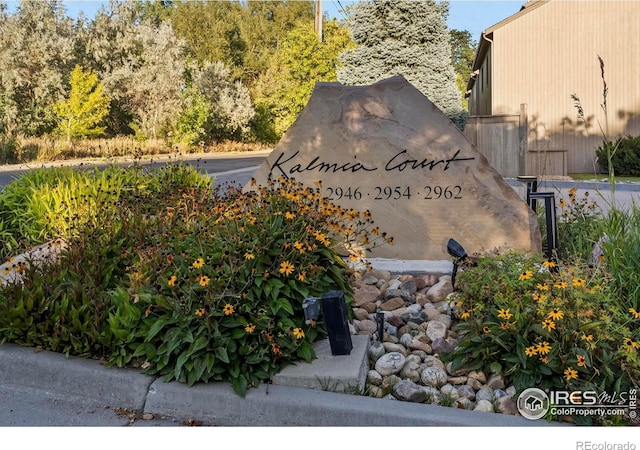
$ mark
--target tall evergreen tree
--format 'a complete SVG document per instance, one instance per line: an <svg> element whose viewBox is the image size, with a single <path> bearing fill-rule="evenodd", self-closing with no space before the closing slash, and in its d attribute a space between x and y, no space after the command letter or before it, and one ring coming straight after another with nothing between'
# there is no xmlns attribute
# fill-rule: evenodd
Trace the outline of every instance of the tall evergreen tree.
<svg viewBox="0 0 640 450"><path fill-rule="evenodd" d="M449 6L446 1L424 0L374 0L358 3L349 10L347 20L356 48L341 53L340 58L342 66L338 68L338 82L349 85L364 85L373 83L392 76L401 75L427 97L461 128L464 126L464 112L461 106L461 96L455 84L456 75L452 66L450 37L447 25Z"/></svg>

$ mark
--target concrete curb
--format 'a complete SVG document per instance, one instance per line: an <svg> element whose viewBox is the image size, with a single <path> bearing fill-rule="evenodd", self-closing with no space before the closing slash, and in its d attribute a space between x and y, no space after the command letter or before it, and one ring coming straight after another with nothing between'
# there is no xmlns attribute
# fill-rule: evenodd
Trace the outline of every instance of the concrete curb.
<svg viewBox="0 0 640 450"><path fill-rule="evenodd" d="M530 420L520 417L419 404L278 385L263 385L248 390L245 399L238 396L228 383L220 382L190 386L176 382L166 382L140 373L136 370L105 367L99 361L72 357L67 358L63 355L10 344L1 344L0 349L0 392L13 391L18 395L24 389L38 389L45 395L55 394L69 402L76 402L79 408L91 404L97 407L127 408L184 421L200 419L205 425L222 426L474 426L554 426L562 424ZM64 416L60 414L59 423L49 424L55 426L68 425Z"/></svg>

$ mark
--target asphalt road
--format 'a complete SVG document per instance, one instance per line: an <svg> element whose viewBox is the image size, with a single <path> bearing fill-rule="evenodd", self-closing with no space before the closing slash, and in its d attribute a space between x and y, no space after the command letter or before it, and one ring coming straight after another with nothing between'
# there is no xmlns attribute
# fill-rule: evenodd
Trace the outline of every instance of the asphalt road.
<svg viewBox="0 0 640 450"><path fill-rule="evenodd" d="M170 156L160 155L156 157L143 159L138 163L148 171L179 159L183 163L192 165L202 172L211 175L217 183L236 181L241 184L251 179L251 175L245 175L253 172L252 168L259 166L267 157L269 151L256 151L258 152L225 154L221 153L214 153L177 156ZM96 167L107 167L109 162L97 160L77 161L73 160L50 163L33 163L17 165L0 165L0 190L21 175L31 170L42 167L51 167L70 166L90 170ZM112 161L123 167L133 166L134 161L129 158L123 158Z"/></svg>

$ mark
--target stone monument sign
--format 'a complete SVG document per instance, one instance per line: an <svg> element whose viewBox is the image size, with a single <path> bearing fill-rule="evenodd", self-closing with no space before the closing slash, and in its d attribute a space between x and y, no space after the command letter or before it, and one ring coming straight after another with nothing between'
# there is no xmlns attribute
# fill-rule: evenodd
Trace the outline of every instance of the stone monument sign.
<svg viewBox="0 0 640 450"><path fill-rule="evenodd" d="M312 188L321 181L323 195L343 207L362 211L369 210L376 225L394 239L394 244L375 248L369 257L408 260L449 260L446 248L447 239L453 238L463 246L468 254L498 248L540 249L541 241L537 218L527 205L445 115L426 97L402 77L396 76L368 86L344 86L339 83L317 83L308 104L254 176L258 184L266 184L268 178L292 178Z"/></svg>

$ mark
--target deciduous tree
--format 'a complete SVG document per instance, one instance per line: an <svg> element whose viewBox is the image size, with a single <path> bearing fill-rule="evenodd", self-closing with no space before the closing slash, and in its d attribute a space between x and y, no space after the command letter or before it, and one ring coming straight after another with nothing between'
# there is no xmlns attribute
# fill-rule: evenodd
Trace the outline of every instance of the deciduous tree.
<svg viewBox="0 0 640 450"><path fill-rule="evenodd" d="M82 138L102 135L106 128L100 124L108 113L110 100L103 92L103 86L99 81L97 75L90 71L86 71L77 64L69 77L70 90L68 98L55 104L54 111L61 120L58 128L62 134L66 136L69 143L73 138Z"/></svg>

